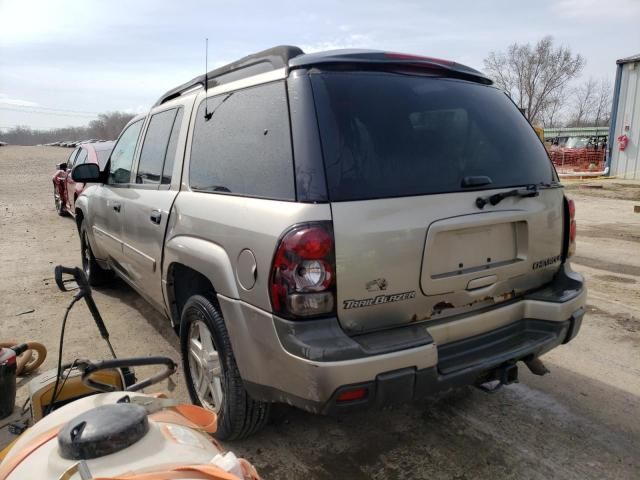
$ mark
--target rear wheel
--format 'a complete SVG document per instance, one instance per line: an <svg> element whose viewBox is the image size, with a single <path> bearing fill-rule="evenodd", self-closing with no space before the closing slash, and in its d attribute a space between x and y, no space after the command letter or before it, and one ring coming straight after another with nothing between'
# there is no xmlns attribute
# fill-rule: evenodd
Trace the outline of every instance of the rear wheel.
<svg viewBox="0 0 640 480"><path fill-rule="evenodd" d="M56 211L60 216L67 216L67 212L65 208L64 203L58 190L54 184L54 200Z"/></svg>
<svg viewBox="0 0 640 480"><path fill-rule="evenodd" d="M237 367L223 317L211 300L201 295L194 295L187 302L181 315L180 340L183 365L189 393L193 403L212 410L218 414L218 429L214 436L222 440L232 440L245 438L255 433L266 424L271 404L257 401L251 398L245 389Z"/></svg>
<svg viewBox="0 0 640 480"><path fill-rule="evenodd" d="M81 246L82 266L85 274L91 286L99 286L112 278L112 271L104 269L98 264L92 251L84 222L81 223L80 230L80 238Z"/></svg>

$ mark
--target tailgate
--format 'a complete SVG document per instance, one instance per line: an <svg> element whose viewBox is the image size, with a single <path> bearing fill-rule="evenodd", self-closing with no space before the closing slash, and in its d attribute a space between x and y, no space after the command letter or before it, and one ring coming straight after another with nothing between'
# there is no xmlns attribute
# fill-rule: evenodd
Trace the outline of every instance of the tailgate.
<svg viewBox="0 0 640 480"><path fill-rule="evenodd" d="M352 202L333 202L332 207L336 247L337 285L337 313L343 328L353 333L422 321L434 321L451 315L475 310L507 300L548 283L559 266L563 235L562 187L540 190L540 196L532 198L509 197L497 205L480 210L474 205L479 192L468 192ZM480 192L484 196L506 190L502 189Z"/></svg>

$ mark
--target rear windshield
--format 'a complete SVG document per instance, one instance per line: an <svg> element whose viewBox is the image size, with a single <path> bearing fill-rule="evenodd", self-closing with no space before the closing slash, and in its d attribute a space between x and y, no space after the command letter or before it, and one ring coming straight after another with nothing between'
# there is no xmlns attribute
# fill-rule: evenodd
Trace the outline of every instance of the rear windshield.
<svg viewBox="0 0 640 480"><path fill-rule="evenodd" d="M457 79L378 72L324 72L311 75L321 135L329 195L332 201L343 201L463 191L462 179L467 176L487 176L492 183L482 188L496 188L555 182L555 172L544 148L531 127L508 97L498 89Z"/></svg>

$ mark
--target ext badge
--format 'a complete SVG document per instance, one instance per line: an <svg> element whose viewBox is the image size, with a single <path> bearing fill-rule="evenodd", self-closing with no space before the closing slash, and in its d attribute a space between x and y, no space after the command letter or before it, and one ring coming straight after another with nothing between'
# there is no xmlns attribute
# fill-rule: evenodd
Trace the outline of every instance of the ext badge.
<svg viewBox="0 0 640 480"><path fill-rule="evenodd" d="M415 298L417 292L413 291L412 291L395 294L381 295L371 298L356 300L343 300L343 309L349 309L360 308L374 305L378 305L402 301Z"/></svg>
<svg viewBox="0 0 640 480"><path fill-rule="evenodd" d="M561 259L561 255L557 255L552 257L551 257L537 261L532 263L532 269L535 270L549 266L554 264L560 261Z"/></svg>

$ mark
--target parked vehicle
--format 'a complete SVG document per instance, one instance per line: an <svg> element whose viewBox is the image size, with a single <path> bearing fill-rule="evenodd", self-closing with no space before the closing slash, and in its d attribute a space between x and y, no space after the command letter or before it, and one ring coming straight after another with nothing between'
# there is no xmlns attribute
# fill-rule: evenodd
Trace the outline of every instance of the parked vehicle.
<svg viewBox="0 0 640 480"><path fill-rule="evenodd" d="M549 149L549 155L556 168L559 173L586 172L596 172L601 174L604 170L605 164L607 138L606 134L597 136L578 136L560 137L552 139L552 144Z"/></svg>
<svg viewBox="0 0 640 480"><path fill-rule="evenodd" d="M183 84L162 96L147 115L136 116L123 130L103 171L91 163L73 168L75 181L98 183L86 189L75 204L84 268L92 284L99 284L115 272L167 317L179 332L185 375L192 400L219 413L219 438L243 438L265 424L271 402L283 402L317 413L334 413L407 401L464 384L495 388L517 379L517 362L522 361L536 374L546 373L539 356L574 337L580 328L587 294L582 276L570 270L569 258L575 249L575 212L536 133L511 100L481 73L452 61L366 50L305 54L297 47L278 47L245 58Z"/></svg>
<svg viewBox="0 0 640 480"><path fill-rule="evenodd" d="M71 153L66 162L61 163L56 165L56 171L52 179L53 183L54 199L56 210L60 216L65 216L68 214L75 215L75 201L85 187L85 183L76 183L71 176L71 171L74 166L86 163L98 164L99 168L104 169L114 144L114 142L104 142L97 144L84 144L78 147Z"/></svg>
<svg viewBox="0 0 640 480"><path fill-rule="evenodd" d="M0 147L3 147L7 145L7 143L2 141L0 141Z"/></svg>

